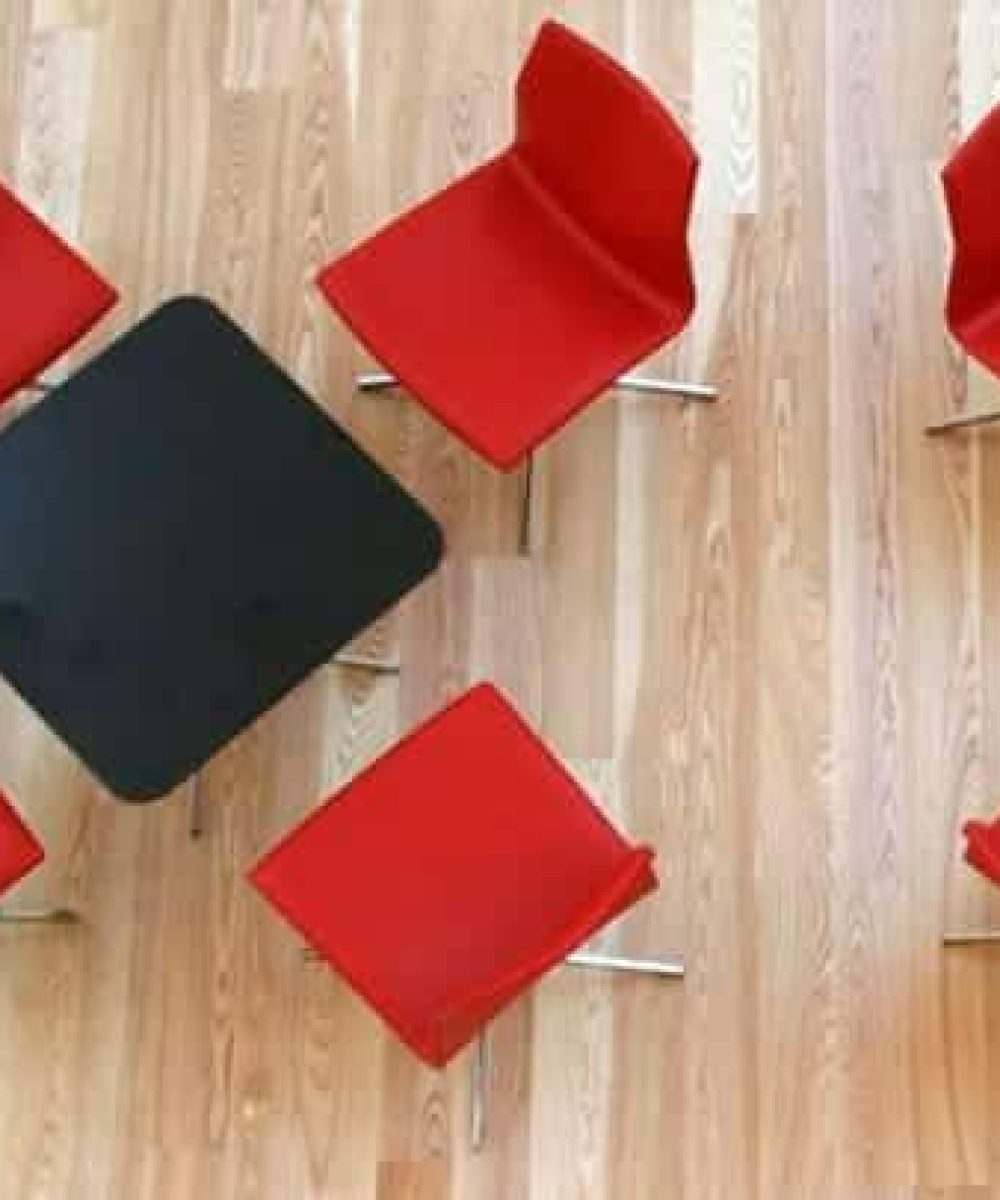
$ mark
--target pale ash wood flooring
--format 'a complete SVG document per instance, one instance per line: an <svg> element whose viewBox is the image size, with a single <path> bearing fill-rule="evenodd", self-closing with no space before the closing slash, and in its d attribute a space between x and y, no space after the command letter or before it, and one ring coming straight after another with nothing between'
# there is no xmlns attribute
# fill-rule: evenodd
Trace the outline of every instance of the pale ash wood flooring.
<svg viewBox="0 0 1000 1200"><path fill-rule="evenodd" d="M448 528L450 563L373 636L405 663L400 683L325 669L203 772L210 833L199 846L185 840L184 796L143 812L113 805L9 691L0 690L0 777L47 839L52 861L22 892L78 905L87 918L81 931L0 934L0 1200L673 1200L986 1200L1000 1191L1000 952L940 952L941 930L1000 920L985 887L958 864L957 825L1000 798L1000 437L925 441L924 422L996 396L999 385L968 368L942 331L941 301L948 246L936 171L952 145L1000 91L1000 0L320 0L0 0L0 172L83 246L120 286L125 300L76 360L163 297L190 288L220 300L427 502ZM693 132L704 159L695 236L701 302L692 328L656 366L723 384L726 402L714 411L609 397L559 436L540 458L533 558L516 558L520 479L494 476L402 398L354 399L348 380L364 359L310 287L316 266L389 215L478 162L509 134L512 75L539 19L554 10L643 71ZM243 886L243 867L332 788L475 676L500 681L627 828L658 845L663 885L612 937L633 952L686 951L683 987L558 973L495 1025L490 1147L477 1159L467 1150L468 1061L439 1077L415 1065L323 966L303 963L295 937Z"/></svg>

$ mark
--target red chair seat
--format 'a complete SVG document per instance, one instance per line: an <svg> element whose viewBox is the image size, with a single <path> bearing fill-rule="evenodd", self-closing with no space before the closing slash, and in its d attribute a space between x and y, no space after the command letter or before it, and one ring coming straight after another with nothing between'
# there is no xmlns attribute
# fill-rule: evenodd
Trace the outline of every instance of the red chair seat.
<svg viewBox="0 0 1000 1200"><path fill-rule="evenodd" d="M966 839L965 859L968 863L994 883L1000 886L1000 816L988 823L976 820L968 821L962 829Z"/></svg>
<svg viewBox="0 0 1000 1200"><path fill-rule="evenodd" d="M557 212L539 203L515 156L508 153L452 186L328 269L319 281L323 291L353 331L442 423L495 466L510 469L634 363L644 358L685 323L681 308L665 312L618 278L584 241L569 236Z"/></svg>
<svg viewBox="0 0 1000 1200"><path fill-rule="evenodd" d="M78 341L117 300L117 293L74 251L0 184L0 328L0 404Z"/></svg>
<svg viewBox="0 0 1000 1200"><path fill-rule="evenodd" d="M24 823L5 796L0 792L0 895L10 889L44 859L44 849Z"/></svg>
<svg viewBox="0 0 1000 1200"><path fill-rule="evenodd" d="M997 220L997 181L1000 176L1000 105L989 112L958 148L944 168L942 177L954 242L954 252L948 286L946 317L949 329L968 353L995 374L1000 375L1000 225Z"/></svg>
<svg viewBox="0 0 1000 1200"><path fill-rule="evenodd" d="M440 713L371 766L273 849L250 874L253 884L372 1005L419 1056L440 1067L506 1003L656 884L650 850L627 845L502 697L489 685L480 685Z"/></svg>
<svg viewBox="0 0 1000 1200"><path fill-rule="evenodd" d="M498 157L400 218L320 273L319 288L355 334L431 413L495 466L509 470L619 376L683 328L695 302L685 237L698 161L686 139L654 96L610 58L554 22L545 23L518 81L518 138Z"/></svg>

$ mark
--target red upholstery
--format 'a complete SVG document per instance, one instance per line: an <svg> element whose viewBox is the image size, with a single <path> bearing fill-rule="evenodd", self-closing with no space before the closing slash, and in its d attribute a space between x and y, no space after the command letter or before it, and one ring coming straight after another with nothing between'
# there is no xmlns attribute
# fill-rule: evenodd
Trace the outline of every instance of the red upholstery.
<svg viewBox="0 0 1000 1200"><path fill-rule="evenodd" d="M0 404L78 341L115 302L118 294L74 251L0 184L0 328Z"/></svg>
<svg viewBox="0 0 1000 1200"><path fill-rule="evenodd" d="M631 847L620 837L497 691L482 684L437 715L371 766L269 853L251 873L252 882L382 1016L421 1058L440 1067L496 1012L590 935L656 885L651 850Z"/></svg>
<svg viewBox="0 0 1000 1200"><path fill-rule="evenodd" d="M44 859L43 848L15 811L5 796L0 791L0 896L26 875Z"/></svg>
<svg viewBox="0 0 1000 1200"><path fill-rule="evenodd" d="M1000 375L1000 223L996 217L1000 200L1000 110L999 106L990 112L952 157L942 174L954 240L954 255L947 296L946 315L949 328L968 353L995 374Z"/></svg>
<svg viewBox="0 0 1000 1200"><path fill-rule="evenodd" d="M630 367L681 330L694 307L694 289L685 236L697 171L697 155L654 94L607 56L554 21L544 23L517 82L516 141L499 156L393 223L321 272L318 286L354 332L435 416L495 466L508 470Z"/></svg>
<svg viewBox="0 0 1000 1200"><path fill-rule="evenodd" d="M963 828L966 841L965 859L969 864L1000 887L1000 815L990 823L974 820L967 822Z"/></svg>

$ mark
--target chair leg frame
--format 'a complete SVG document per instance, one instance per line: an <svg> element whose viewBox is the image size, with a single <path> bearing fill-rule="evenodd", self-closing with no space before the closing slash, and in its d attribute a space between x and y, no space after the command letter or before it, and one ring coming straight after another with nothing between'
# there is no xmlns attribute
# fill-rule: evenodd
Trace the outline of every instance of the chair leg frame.
<svg viewBox="0 0 1000 1200"><path fill-rule="evenodd" d="M667 380L630 373L617 378L613 386L618 389L653 395L673 396L706 402L713 402L719 398L719 388L715 385L687 381ZM357 374L355 382L358 391L367 393L391 390L400 386L397 377L387 372L366 372Z"/></svg>
<svg viewBox="0 0 1000 1200"><path fill-rule="evenodd" d="M661 959L647 959L613 955L587 951L577 951L567 958L566 965L575 967L619 973L636 974L666 978L683 978L685 973L683 957L676 955L671 955Z"/></svg>
<svg viewBox="0 0 1000 1200"><path fill-rule="evenodd" d="M470 1113L470 1134L471 1146L474 1153L479 1153L485 1144L486 1136L486 1108L489 1072L489 1046L488 1029L482 1029L477 1037L473 1053Z"/></svg>
<svg viewBox="0 0 1000 1200"><path fill-rule="evenodd" d="M529 554L531 547L535 462L534 453L530 451L526 461L524 487L522 496L521 511L519 525L519 551L522 556Z"/></svg>
<svg viewBox="0 0 1000 1200"><path fill-rule="evenodd" d="M704 402L713 402L718 399L719 389L715 385L692 382L664 380L630 373L619 377L614 384L616 388L642 394L674 397ZM526 464L526 476L519 525L519 548L521 554L527 554L530 548L534 469L533 455L529 454ZM399 386L399 379L391 373L380 371L359 373L355 378L356 389L363 393L376 393L394 389Z"/></svg>
<svg viewBox="0 0 1000 1200"><path fill-rule="evenodd" d="M618 378L614 385L617 390L630 391L641 394L667 396L708 403L718 400L720 391L717 385L683 380L666 380L629 373Z"/></svg>
<svg viewBox="0 0 1000 1200"><path fill-rule="evenodd" d="M946 947L957 947L1000 943L1000 930L971 930L945 934L941 943Z"/></svg>
<svg viewBox="0 0 1000 1200"><path fill-rule="evenodd" d="M368 671L378 675L399 675L401 671L401 665L398 659L384 659L374 655L345 651L334 656L334 663L339 666L348 669Z"/></svg>
<svg viewBox="0 0 1000 1200"><path fill-rule="evenodd" d="M641 394L667 396L712 403L718 399L719 389L714 385L683 381L665 380L633 374L627 374L617 378L615 388ZM534 471L534 455L529 453L526 462L526 475L523 493L519 526L519 548L521 554L527 554L530 548ZM396 376L386 372L366 372L357 375L355 381L356 389L363 393L376 393L397 388L400 384Z"/></svg>
<svg viewBox="0 0 1000 1200"><path fill-rule="evenodd" d="M976 428L1000 422L1000 409L993 409L955 417L927 426L925 430L926 434L933 437L956 431Z"/></svg>
<svg viewBox="0 0 1000 1200"><path fill-rule="evenodd" d="M621 390L629 390L637 393L676 397L709 402L717 400L720 390L712 385L663 380L626 374L617 380L616 387ZM526 460L526 474L519 527L519 550L522 555L529 554L531 543L531 520L533 508L534 455L530 452ZM394 377L383 374L358 376L359 390L383 390L396 384ZM375 381L367 386L363 385L364 380Z"/></svg>
<svg viewBox="0 0 1000 1200"><path fill-rule="evenodd" d="M191 787L188 803L188 832L191 840L196 841L200 839L204 831L204 809L199 779L195 777Z"/></svg>
<svg viewBox="0 0 1000 1200"><path fill-rule="evenodd" d="M81 921L79 914L69 908L53 907L35 909L0 909L0 926L27 925L43 925L50 926L76 924Z"/></svg>
<svg viewBox="0 0 1000 1200"><path fill-rule="evenodd" d="M619 973L650 976L661 979L679 979L684 977L684 961L680 955L673 955L660 959L643 959L586 951L576 951L565 960L565 964L573 967ZM473 1052L470 1115L471 1146L474 1153L480 1152L485 1144L487 1131L487 1100L489 1076L489 1053L488 1028L479 1033Z"/></svg>

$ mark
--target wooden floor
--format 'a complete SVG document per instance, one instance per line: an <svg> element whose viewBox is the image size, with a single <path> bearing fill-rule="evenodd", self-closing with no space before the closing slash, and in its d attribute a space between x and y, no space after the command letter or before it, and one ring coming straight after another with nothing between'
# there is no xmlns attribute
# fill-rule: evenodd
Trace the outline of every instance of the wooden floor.
<svg viewBox="0 0 1000 1200"><path fill-rule="evenodd" d="M958 824L1000 796L1000 435L926 441L923 424L997 393L947 342L940 313L948 244L936 171L952 145L1000 91L1000 0L289 0L0 0L0 173L82 245L119 285L124 301L76 361L162 298L184 289L208 293L232 312L439 515L451 542L448 566L376 634L403 657L399 682L327 668L212 763L198 781L210 818L202 844L185 839L185 794L143 811L113 804L10 691L0 691L0 777L46 840L52 857L19 897L72 902L87 918L81 930L0 933L0 1200L780 1200L986 1200L1000 1193L1000 952L939 950L940 932L989 922L988 891L958 862ZM517 558L519 478L494 476L402 398L355 399L349 376L365 360L310 286L316 267L368 229L485 157L509 135L511 78L540 17L554 10L642 71L689 127L704 157L694 238L701 298L694 325L656 367L723 385L725 403L713 409L611 397L574 422L540 457L532 559ZM634 953L686 952L683 986L558 972L494 1026L489 1148L469 1154L467 1056L441 1077L419 1067L246 887L242 871L267 844L402 732L481 675L499 680L631 833L658 846L663 886L613 936Z"/></svg>

